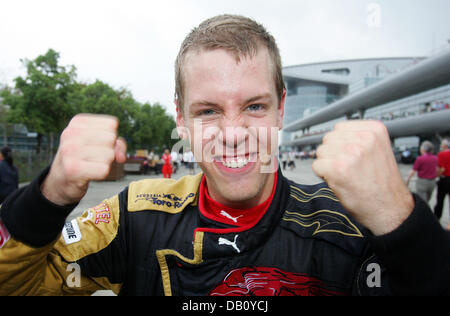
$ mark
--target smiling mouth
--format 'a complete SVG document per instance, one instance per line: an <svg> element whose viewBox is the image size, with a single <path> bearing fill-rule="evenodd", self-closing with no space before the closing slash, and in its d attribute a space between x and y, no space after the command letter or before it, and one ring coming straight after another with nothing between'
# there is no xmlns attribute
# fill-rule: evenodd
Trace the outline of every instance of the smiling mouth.
<svg viewBox="0 0 450 316"><path fill-rule="evenodd" d="M235 159L223 161L222 162L223 165L228 168L235 169L243 168L245 166L249 163L249 159L238 157Z"/></svg>
<svg viewBox="0 0 450 316"><path fill-rule="evenodd" d="M243 156L235 157L223 157L215 158L216 162L220 163L227 168L232 169L239 169L244 167L248 165L249 162L253 162L256 161L257 153L252 153L254 154L247 154Z"/></svg>

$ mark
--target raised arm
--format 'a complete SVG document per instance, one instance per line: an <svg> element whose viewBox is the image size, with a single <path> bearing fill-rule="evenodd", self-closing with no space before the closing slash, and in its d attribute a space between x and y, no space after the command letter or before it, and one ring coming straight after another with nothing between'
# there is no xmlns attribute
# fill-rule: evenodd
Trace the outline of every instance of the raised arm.
<svg viewBox="0 0 450 316"><path fill-rule="evenodd" d="M113 286L107 279L98 279L80 274L78 261L103 249L109 249L105 252L117 252L119 248L114 240L118 230L119 212L117 197L106 201L102 204L110 217L111 225L102 227L92 223L93 219L89 215L94 211L88 210L83 217L65 224L66 218L86 193L90 181L104 179L108 174L112 161L124 162L126 146L123 141L117 139L117 131L118 123L116 118L100 115L79 115L74 117L62 134L60 146L50 169L45 171L28 186L17 191L4 202L0 210L0 295L89 294L98 289L109 288L117 288L117 284ZM101 262L102 258L98 257L96 262Z"/></svg>

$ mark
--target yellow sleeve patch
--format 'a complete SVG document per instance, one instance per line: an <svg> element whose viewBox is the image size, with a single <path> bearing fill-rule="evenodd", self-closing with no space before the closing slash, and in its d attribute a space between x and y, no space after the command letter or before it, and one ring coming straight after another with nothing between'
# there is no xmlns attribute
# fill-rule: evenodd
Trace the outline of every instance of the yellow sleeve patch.
<svg viewBox="0 0 450 316"><path fill-rule="evenodd" d="M102 201L101 204L86 211L79 217L67 223L63 229L61 237L55 245L55 248L68 262L72 262L91 254L99 252L108 246L116 236L118 231L120 210L118 196Z"/></svg>
<svg viewBox="0 0 450 316"><path fill-rule="evenodd" d="M155 210L175 214L181 212L188 204L196 204L200 184L203 174L201 173L194 176L185 176L178 180L168 179L149 179L131 183L129 187L128 196L128 211L132 212L146 210Z"/></svg>

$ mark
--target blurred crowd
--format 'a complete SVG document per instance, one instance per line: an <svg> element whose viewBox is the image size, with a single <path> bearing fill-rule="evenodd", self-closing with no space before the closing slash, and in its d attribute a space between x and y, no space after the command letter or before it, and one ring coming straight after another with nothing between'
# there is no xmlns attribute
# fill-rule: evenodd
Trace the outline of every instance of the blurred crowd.
<svg viewBox="0 0 450 316"><path fill-rule="evenodd" d="M445 197L450 195L450 139L448 138L441 141L440 150L436 156L435 153L435 149L433 144L429 141L424 141L420 147L420 156L416 158L413 166L406 181L407 185L417 172L417 179L415 185L415 193L425 201L429 203L433 191L437 188L437 198L436 203L434 206L434 212L437 218L440 219L442 215Z"/></svg>
<svg viewBox="0 0 450 316"><path fill-rule="evenodd" d="M180 167L184 167L188 169L190 174L195 174L195 160L192 151L186 151L181 153L174 151L170 152L170 149L165 149L163 153L160 155L152 150L145 156L140 155L140 156L137 155L133 157L129 158L127 162L131 161L133 159L141 159L143 167L142 168L142 173L147 174L154 173L157 175L162 174L164 178L171 178L172 174L176 173Z"/></svg>

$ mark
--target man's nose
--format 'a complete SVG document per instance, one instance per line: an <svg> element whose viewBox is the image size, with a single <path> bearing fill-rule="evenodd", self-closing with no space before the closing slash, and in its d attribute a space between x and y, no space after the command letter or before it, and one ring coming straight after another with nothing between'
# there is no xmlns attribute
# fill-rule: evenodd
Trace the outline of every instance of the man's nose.
<svg viewBox="0 0 450 316"><path fill-rule="evenodd" d="M240 146L245 143L248 137L248 127L243 117L239 115L235 115L233 116L224 116L221 120L221 127L220 125L221 132L218 140L222 142L223 146L227 148L236 148Z"/></svg>

